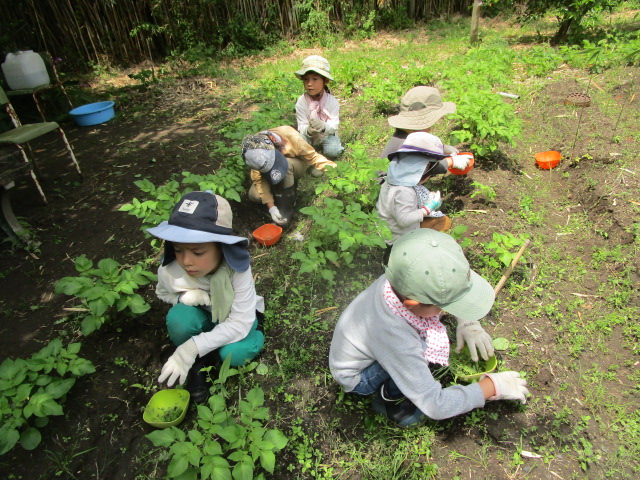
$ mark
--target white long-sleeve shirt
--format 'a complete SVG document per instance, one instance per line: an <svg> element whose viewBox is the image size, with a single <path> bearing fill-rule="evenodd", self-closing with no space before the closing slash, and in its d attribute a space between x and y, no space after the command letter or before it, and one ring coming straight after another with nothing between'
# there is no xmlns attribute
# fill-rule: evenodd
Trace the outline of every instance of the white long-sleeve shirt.
<svg viewBox="0 0 640 480"><path fill-rule="evenodd" d="M327 99L324 108L328 113L330 118L325 121L325 130L322 135L330 135L334 134L338 131L339 121L339 101L332 95L327 93ZM304 94L298 98L296 105L296 118L298 126L297 130L302 134L308 136L307 130L309 125L310 115L311 113Z"/></svg>
<svg viewBox="0 0 640 480"><path fill-rule="evenodd" d="M198 349L198 354L202 356L222 346L242 340L248 335L256 319L256 310L264 312L264 302L263 297L257 295L250 266L245 272L232 272L231 281L234 292L234 299L228 318L216 324L212 330L192 337ZM210 288L209 284L210 276L195 278L189 276L176 260L167 265L160 267L158 271L158 283L156 287L156 293L160 299L173 305L177 303L181 294L192 289L199 289L209 292Z"/></svg>

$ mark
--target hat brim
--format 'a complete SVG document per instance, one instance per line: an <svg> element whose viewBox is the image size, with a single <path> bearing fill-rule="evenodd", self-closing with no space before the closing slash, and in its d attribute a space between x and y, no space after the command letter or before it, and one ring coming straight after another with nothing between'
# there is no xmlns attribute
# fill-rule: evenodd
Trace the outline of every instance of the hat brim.
<svg viewBox="0 0 640 480"><path fill-rule="evenodd" d="M471 289L465 293L462 297L455 301L445 305L438 305L443 311L467 321L472 321L479 320L487 315L493 306L495 299L495 295L494 288L482 277L472 270L470 272L470 279L472 283Z"/></svg>
<svg viewBox="0 0 640 480"><path fill-rule="evenodd" d="M443 102L443 106L435 110L430 110L404 111L397 115L389 117L388 120L389 125L395 128L406 130L410 130L417 131L432 127L442 116L456 112L456 104L452 102Z"/></svg>
<svg viewBox="0 0 640 480"><path fill-rule="evenodd" d="M275 154L274 163L272 167L268 172L264 173L268 180L271 185L276 185L283 181L288 171L289 166L288 162L286 158L280 151L276 149Z"/></svg>
<svg viewBox="0 0 640 480"><path fill-rule="evenodd" d="M168 221L163 221L159 226L147 229L147 232L156 237L168 241L182 243L201 243L216 242L229 245L233 245L240 244L244 246L248 246L248 240L243 237L206 232L198 230L189 229L169 224Z"/></svg>
<svg viewBox="0 0 640 480"><path fill-rule="evenodd" d="M328 79L329 80L334 80L330 73L322 69L316 68L304 68L306 69L301 69L295 72L296 77L302 80L304 75L309 72L313 72L318 74Z"/></svg>
<svg viewBox="0 0 640 480"><path fill-rule="evenodd" d="M223 243L221 246L222 252L224 259L233 270L241 273L247 270L250 265L250 257L249 253L245 247L245 245L237 244L232 245ZM164 246L164 253L162 261L162 266L166 266L176 259L175 249L172 241L165 241Z"/></svg>

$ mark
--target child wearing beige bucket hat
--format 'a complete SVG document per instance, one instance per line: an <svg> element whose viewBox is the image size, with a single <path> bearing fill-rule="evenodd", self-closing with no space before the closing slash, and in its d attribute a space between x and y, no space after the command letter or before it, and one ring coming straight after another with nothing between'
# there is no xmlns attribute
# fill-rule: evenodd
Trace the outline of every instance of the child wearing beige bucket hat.
<svg viewBox="0 0 640 480"><path fill-rule="evenodd" d="M421 131L429 133L431 129L444 115L455 113L456 105L452 102L443 102L440 92L437 88L425 86L418 86L411 89L402 97L399 114L388 118L388 124L396 129L379 158L386 158L392 153L398 150L403 143L409 133ZM444 153L448 155L455 155L459 151L454 147L445 144Z"/></svg>
<svg viewBox="0 0 640 480"><path fill-rule="evenodd" d="M457 320L456 336L458 352L466 343L473 360L478 360L478 351L485 360L493 355L492 339L478 322L490 311L496 296L490 284L470 268L461 248L451 236L431 229L419 229L406 234L396 242L384 274L353 300L340 317L334 331L329 354L329 365L332 376L345 391L364 396L373 395L373 408L401 427L416 427L429 418L436 420L449 418L484 406L488 400L516 400L524 404L528 395L527 383L516 370L486 374L476 383L443 387L432 375L430 365L448 365L449 341L446 328L440 321L443 313L447 313Z"/></svg>
<svg viewBox="0 0 640 480"><path fill-rule="evenodd" d="M303 60L301 69L295 72L296 77L302 80L305 91L298 99L295 106L298 130L304 139L316 149L321 152L328 158L334 160L342 153L343 149L338 133L339 117L339 102L330 92L327 84L333 79L329 62L324 57L317 55L310 55Z"/></svg>

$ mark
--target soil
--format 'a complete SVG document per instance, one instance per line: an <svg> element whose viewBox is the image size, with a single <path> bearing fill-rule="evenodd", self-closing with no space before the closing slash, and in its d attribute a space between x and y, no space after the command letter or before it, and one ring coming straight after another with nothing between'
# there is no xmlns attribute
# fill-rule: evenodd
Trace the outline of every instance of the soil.
<svg viewBox="0 0 640 480"><path fill-rule="evenodd" d="M68 319L73 302L66 296L54 294L54 283L62 277L75 275L73 259L83 253L93 259L113 258L122 263L153 255L151 246L141 233L139 220L117 210L139 193L132 182L147 177L157 186L184 170L202 174L215 170L220 163L209 155L208 146L217 139L215 132L202 118L217 108L215 85L199 79L179 80L169 96L153 89L143 93L131 87L128 105L118 104L116 120L94 127L78 127L71 123L62 124L85 176L81 182L64 153L59 151L59 138L39 142L35 150L49 203L44 206L28 175L17 179L11 195L14 212L27 222L41 243L38 251L30 253L5 243L0 261L1 312L0 347L5 358L27 357L61 334L82 343L80 355L92 361L98 371L79 379L67 398L63 417L54 417L44 432L42 445L30 453L18 446L0 459L0 478L42 479L61 478L128 479L161 477L163 468L145 435L154 430L142 421L142 411L152 392L155 377L171 351L163 324L166 307L154 298L152 285L142 290L153 309L135 319L106 325L94 334L81 338ZM498 160L478 161L471 175L455 179L449 204L454 212L468 211L463 220L479 241L490 238L492 233L509 231L523 194L511 186L524 176L547 191L549 203L560 207L549 210L549 215L533 232L537 238L547 238L562 255L581 255L586 250L635 241L630 226L637 221L637 207L627 201L611 204L611 189L637 193L639 176L620 171L616 178L604 166L616 161L619 145L611 143L618 112L638 111L640 95L629 103L633 86L640 84L639 69L630 69L631 75L613 91L591 90L595 96L615 103L607 110L595 100L590 108L580 110L563 105L563 98L579 89L574 74L561 70L538 95L520 99L525 134L540 139L528 153L506 146ZM486 407L496 414L481 428L473 425L468 414L445 423L429 455L412 460L437 462L441 478L514 479L507 468L512 452L487 462L475 457L481 438L490 437L498 449L523 443L521 432L552 429L553 414L532 416L518 406L492 403ZM313 424L335 424L335 435L358 440L364 428L357 415L335 408L339 390L335 384L298 376L287 389L298 397L296 405L270 400L270 407L283 419L302 416L311 432ZM508 291L488 318L496 337L518 328L525 342L539 352L557 343L554 332L514 311ZM579 411L577 385L558 391L558 378L568 379L581 372L561 372L566 353L556 349L552 360L537 370L533 379L535 397L550 397ZM556 458L551 465L526 463L520 473L530 479L571 478L577 473L575 459L569 454ZM268 220L263 209L244 203L233 205L238 234L249 237L253 229ZM587 212L594 224L594 234L577 242L571 235L557 236L558 226L568 224L572 216ZM563 152L566 159L552 171L538 170L533 161L533 152L553 149ZM324 369L331 331L318 333L308 372ZM289 341L283 325L268 333L270 340L261 361L276 366L275 352ZM562 292L589 294L606 281L606 272L588 272L580 285L567 285ZM494 186L497 196L492 202L481 196L472 197L471 181ZM283 468L273 478L310 478L299 467L292 473ZM516 370L528 370L527 355L519 355L509 365ZM638 135L621 138L628 151L639 151ZM294 449L284 451L282 465L297 464ZM316 447L329 456L331 439L319 439ZM608 447L592 436L593 447L606 453ZM604 478L594 464L587 478ZM602 355L599 362L616 363L615 355ZM350 297L339 298L337 313L349 303ZM553 137L540 136L539 125L553 132ZM250 251L255 257L265 251L253 243ZM585 369L597 355L585 354ZM529 264L535 276L544 266ZM144 108L136 111L136 99L144 100ZM576 121L581 114L580 132L576 135ZM268 297L268 285L263 284L261 293Z"/></svg>

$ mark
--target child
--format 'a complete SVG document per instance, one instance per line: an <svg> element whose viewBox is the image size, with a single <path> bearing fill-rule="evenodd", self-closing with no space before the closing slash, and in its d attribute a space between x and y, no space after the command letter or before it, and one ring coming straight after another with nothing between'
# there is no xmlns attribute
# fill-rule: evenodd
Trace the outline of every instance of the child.
<svg viewBox="0 0 640 480"><path fill-rule="evenodd" d="M332 375L345 391L365 395L374 394L373 408L402 427L418 426L427 417L435 420L448 418L484 406L487 400L518 400L524 404L529 393L524 379L515 371L486 374L476 383L464 386L456 385L445 388L431 376L430 364L448 365L449 343L445 327L439 322L443 311L457 317L457 351L461 350L466 342L473 359L478 360L476 349L485 360L493 355L492 340L477 321L488 313L494 301L494 291L488 282L471 270L461 248L451 236L431 229L417 229L398 239L394 246L385 273L355 299L342 314L335 328L329 354L329 364Z"/></svg>
<svg viewBox="0 0 640 480"><path fill-rule="evenodd" d="M339 122L339 104L336 98L331 94L327 85L333 78L330 73L330 65L326 59L317 55L311 55L304 59L300 70L296 71L295 75L303 82L305 93L298 98L296 105L296 115L298 130L305 140L318 150L322 151L326 157L334 160L342 153L343 149L337 133Z"/></svg>
<svg viewBox="0 0 640 480"><path fill-rule="evenodd" d="M400 114L388 118L388 124L396 129L379 158L386 158L392 153L399 149L408 134L419 131L430 132L433 125L443 116L456 111L456 105L452 102L443 102L439 90L433 87L419 86L411 89L401 98ZM454 147L445 144L443 152L447 155L455 155L459 151Z"/></svg>
<svg viewBox="0 0 640 480"><path fill-rule="evenodd" d="M389 156L390 162L387 174L382 184L376 206L380 218L387 222L392 234L392 240L387 242L390 247L396 239L408 232L423 227L446 232L452 223L449 218L437 210L442 204L440 192L430 192L423 184L433 175L446 173L450 167L464 169L469 163L469 155L456 155L448 158L443 151L443 145L439 138L427 132L416 132L408 135L400 148ZM388 257L389 247L384 262Z"/></svg>
<svg viewBox="0 0 640 480"><path fill-rule="evenodd" d="M158 381L162 383L166 380L169 387L176 382L183 384L188 377L186 388L190 392L192 400L198 403L205 401L209 394L206 377L200 370L216 361L216 355L222 360L231 355L231 366L239 366L252 359L262 350L265 338L258 320L264 310L263 298L256 294L247 251L248 239L232 235L232 213L229 203L223 198L210 192L196 192L185 194L174 208L169 220L147 230L151 234L165 241L164 258L158 272L157 294L160 299L173 305L167 314L166 323L170 339L178 348L164 365Z"/></svg>
<svg viewBox="0 0 640 480"><path fill-rule="evenodd" d="M327 167L336 167L335 163L317 152L312 146L308 144L296 130L289 126L281 126L244 137L242 145L242 155L245 162L251 169L250 174L252 182L248 195L250 200L266 205L273 221L277 224L285 227L289 225L294 212L297 181L309 169L309 173L315 177L322 176Z"/></svg>

